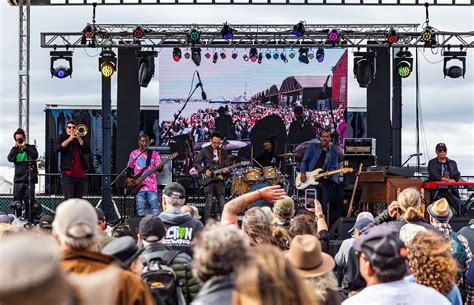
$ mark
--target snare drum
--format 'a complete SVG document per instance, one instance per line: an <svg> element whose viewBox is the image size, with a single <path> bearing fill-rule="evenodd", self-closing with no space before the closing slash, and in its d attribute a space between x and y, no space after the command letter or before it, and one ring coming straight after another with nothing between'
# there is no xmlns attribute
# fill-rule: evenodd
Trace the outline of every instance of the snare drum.
<svg viewBox="0 0 474 305"><path fill-rule="evenodd" d="M244 179L246 182L253 183L260 182L262 174L261 170L258 168L256 168L248 167L244 173Z"/></svg>
<svg viewBox="0 0 474 305"><path fill-rule="evenodd" d="M245 181L243 175L235 175L233 176L232 185L232 189L234 193L234 194L241 195L245 193L246 193L250 186L250 184Z"/></svg>
<svg viewBox="0 0 474 305"><path fill-rule="evenodd" d="M263 176L265 181L269 180L273 180L278 179L278 172L276 168L274 167L264 167L263 170Z"/></svg>

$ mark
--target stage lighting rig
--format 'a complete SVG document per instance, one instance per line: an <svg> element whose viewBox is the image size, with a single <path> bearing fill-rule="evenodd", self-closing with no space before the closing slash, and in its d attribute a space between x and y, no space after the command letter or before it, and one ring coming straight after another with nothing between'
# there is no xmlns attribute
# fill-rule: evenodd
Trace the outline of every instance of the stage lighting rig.
<svg viewBox="0 0 474 305"><path fill-rule="evenodd" d="M299 51L299 58L298 58L300 62L307 64L309 64L308 51L309 51L308 48L300 48Z"/></svg>
<svg viewBox="0 0 474 305"><path fill-rule="evenodd" d="M278 60L280 57L280 56L277 50L276 49L273 53L273 58L274 60Z"/></svg>
<svg viewBox="0 0 474 305"><path fill-rule="evenodd" d="M226 23L224 23L223 28L221 30L221 34L223 39L229 40L233 39L233 37L234 29L229 26L226 21Z"/></svg>
<svg viewBox="0 0 474 305"><path fill-rule="evenodd" d="M467 52L465 51L453 51L449 51L449 48L448 51L443 52L444 62L443 69L444 77L449 76L447 77L454 78L465 77L466 67L466 58ZM455 65L451 65L448 69L447 65L450 60L458 60L462 63L462 67Z"/></svg>
<svg viewBox="0 0 474 305"><path fill-rule="evenodd" d="M339 44L341 39L341 35L337 29L332 29L332 30L328 32L327 37L327 42L333 44L333 45L338 44Z"/></svg>
<svg viewBox="0 0 474 305"><path fill-rule="evenodd" d="M316 54L316 60L320 63L322 63L324 61L325 53L324 49L320 47L320 48L317 49Z"/></svg>
<svg viewBox="0 0 474 305"><path fill-rule="evenodd" d="M303 36L305 32L305 28L304 23L305 22L301 21L299 23L293 26L292 34L299 38Z"/></svg>
<svg viewBox="0 0 474 305"><path fill-rule="evenodd" d="M69 76L70 78L72 75L73 70L72 63L72 58L73 52L71 51L51 51L50 54L51 58L50 59L50 66L51 78L56 77L62 79ZM62 65L56 66L55 68L54 63L59 60L63 60L67 62L69 67Z"/></svg>
<svg viewBox="0 0 474 305"><path fill-rule="evenodd" d="M153 77L155 72L155 58L159 54L155 51L137 51L136 56L138 59L138 64L139 68L138 71L138 75L139 85L146 88Z"/></svg>
<svg viewBox="0 0 474 305"><path fill-rule="evenodd" d="M249 56L246 54L244 54L243 57L244 61L248 61L249 60Z"/></svg>
<svg viewBox="0 0 474 305"><path fill-rule="evenodd" d="M234 50L231 56L233 59L237 59L238 55L237 51L235 50Z"/></svg>
<svg viewBox="0 0 474 305"><path fill-rule="evenodd" d="M265 56L269 61L272 57L272 55L270 50L268 50L265 52Z"/></svg>
<svg viewBox="0 0 474 305"><path fill-rule="evenodd" d="M106 49L102 51L99 58L99 70L104 77L109 78L113 75L116 70L116 61L117 63L116 54L111 50Z"/></svg>
<svg viewBox="0 0 474 305"><path fill-rule="evenodd" d="M398 34L395 30L396 29L391 28L388 33L387 36L387 41L390 45L391 44L398 42L399 38L400 38Z"/></svg>
<svg viewBox="0 0 474 305"><path fill-rule="evenodd" d="M427 25L421 34L421 39L424 43L425 47L431 47L436 44L436 36L432 27L428 26Z"/></svg>
<svg viewBox="0 0 474 305"><path fill-rule="evenodd" d="M258 64L261 64L263 59L263 54L261 51L258 56L258 62L257 60Z"/></svg>
<svg viewBox="0 0 474 305"><path fill-rule="evenodd" d="M95 46L95 29L93 25L89 24L87 24L83 30L83 34L81 40L81 45L86 45L89 41L90 46L93 47Z"/></svg>
<svg viewBox="0 0 474 305"><path fill-rule="evenodd" d="M134 38L134 39L139 40L137 39L141 39L145 37L145 33L144 29L140 26L138 26L133 30L132 34Z"/></svg>
<svg viewBox="0 0 474 305"><path fill-rule="evenodd" d="M406 51L401 51L396 54L396 57L394 63L396 74L401 78L405 78L409 77L413 69L413 60L411 52L410 53L407 49Z"/></svg>
<svg viewBox="0 0 474 305"><path fill-rule="evenodd" d="M294 59L295 57L295 51L292 49L291 48L289 55L288 56L290 59Z"/></svg>
<svg viewBox="0 0 474 305"><path fill-rule="evenodd" d="M201 34L198 30L194 28L189 31L187 35L188 39L189 42L193 45L199 42Z"/></svg>
<svg viewBox="0 0 474 305"><path fill-rule="evenodd" d="M249 53L249 57L252 62L256 62L258 58L258 52L256 48L251 48Z"/></svg>
<svg viewBox="0 0 474 305"><path fill-rule="evenodd" d="M280 58L284 63L288 63L288 60L285 53L283 52L280 54Z"/></svg>
<svg viewBox="0 0 474 305"><path fill-rule="evenodd" d="M209 51L207 51L204 56L205 56L206 59L210 59L211 57L211 55Z"/></svg>
<svg viewBox="0 0 474 305"><path fill-rule="evenodd" d="M213 59L213 63L216 64L219 57L218 53L216 52L214 52Z"/></svg>
<svg viewBox="0 0 474 305"><path fill-rule="evenodd" d="M309 60L315 59L314 58L315 56L314 51L310 50L308 53L308 56Z"/></svg>
<svg viewBox="0 0 474 305"><path fill-rule="evenodd" d="M222 50L219 55L221 59L226 59L226 52L223 50Z"/></svg>
<svg viewBox="0 0 474 305"><path fill-rule="evenodd" d="M191 55L192 61L196 64L194 65L199 66L201 62L201 48L193 48L195 47L191 48Z"/></svg>
<svg viewBox="0 0 474 305"><path fill-rule="evenodd" d="M353 69L354 75L358 82L360 87L367 88L371 81L375 79L375 75L376 71L375 66L375 56L376 56L375 52L369 51L371 52L354 52L354 67Z"/></svg>
<svg viewBox="0 0 474 305"><path fill-rule="evenodd" d="M182 56L181 49L179 48L173 48L173 54L172 52L173 60L176 62L180 61L180 60Z"/></svg>

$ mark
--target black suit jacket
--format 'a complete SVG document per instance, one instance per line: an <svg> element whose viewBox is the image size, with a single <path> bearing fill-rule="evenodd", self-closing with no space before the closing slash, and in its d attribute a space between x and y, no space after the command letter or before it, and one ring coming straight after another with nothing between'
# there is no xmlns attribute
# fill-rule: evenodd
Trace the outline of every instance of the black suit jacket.
<svg viewBox="0 0 474 305"><path fill-rule="evenodd" d="M65 141L69 136L66 134L61 134L58 138L57 142L55 146L55 151L60 153L61 158L60 165L61 170L71 170L73 166L75 148L77 145L84 171L87 171L88 167L88 163L87 159L85 155L90 153L90 148L85 140L83 145L80 145L78 140L75 139L65 147L62 147L61 143Z"/></svg>
<svg viewBox="0 0 474 305"><path fill-rule="evenodd" d="M198 171L200 173L204 172L206 168L207 169L212 169L212 168L216 169L221 168L226 166L227 154L226 150L221 149L221 157L217 165L213 160L213 153L211 145L208 146L203 148L202 148L198 155L195 159L193 165Z"/></svg>

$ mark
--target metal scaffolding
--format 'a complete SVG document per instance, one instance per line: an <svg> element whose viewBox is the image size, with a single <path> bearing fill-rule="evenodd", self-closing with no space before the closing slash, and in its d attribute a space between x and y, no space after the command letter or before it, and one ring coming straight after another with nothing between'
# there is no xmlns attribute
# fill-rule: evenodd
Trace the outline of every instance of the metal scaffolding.
<svg viewBox="0 0 474 305"><path fill-rule="evenodd" d="M19 67L18 71L19 81L19 99L18 126L24 129L29 137L29 124L30 102L30 80L29 82L30 74L30 0L20 0L18 4L19 6Z"/></svg>

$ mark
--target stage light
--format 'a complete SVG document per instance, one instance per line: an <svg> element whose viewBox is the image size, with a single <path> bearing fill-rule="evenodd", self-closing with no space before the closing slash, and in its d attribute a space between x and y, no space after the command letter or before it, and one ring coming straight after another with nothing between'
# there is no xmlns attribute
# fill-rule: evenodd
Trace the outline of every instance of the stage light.
<svg viewBox="0 0 474 305"><path fill-rule="evenodd" d="M86 45L88 41L90 42L91 46L95 45L95 30L93 26L89 24L85 26L85 27L83 30L83 34L81 39L81 43L82 45Z"/></svg>
<svg viewBox="0 0 474 305"><path fill-rule="evenodd" d="M285 53L282 52L280 55L280 59L285 63L288 63L288 60L285 54Z"/></svg>
<svg viewBox="0 0 474 305"><path fill-rule="evenodd" d="M310 60L314 59L315 55L314 54L314 50L313 52L312 50L308 52L308 57Z"/></svg>
<svg viewBox="0 0 474 305"><path fill-rule="evenodd" d="M299 23L293 26L292 34L299 38L302 37L305 32L304 22L302 21L299 22Z"/></svg>
<svg viewBox="0 0 474 305"><path fill-rule="evenodd" d="M178 47L174 48L173 47L173 51L172 55L173 53L172 57L173 55L173 60L176 62L180 61L180 60L182 56L182 54L180 48L176 48Z"/></svg>
<svg viewBox="0 0 474 305"><path fill-rule="evenodd" d="M353 68L354 75L358 82L360 87L367 88L371 81L375 79L375 52L354 52L354 70Z"/></svg>
<svg viewBox="0 0 474 305"><path fill-rule="evenodd" d="M217 52L215 52L213 56L213 62L214 64L217 63L218 58L219 56Z"/></svg>
<svg viewBox="0 0 474 305"><path fill-rule="evenodd" d="M200 38L200 34L201 35L199 31L195 29L193 29L188 32L188 38L191 43L194 44L198 42L199 42Z"/></svg>
<svg viewBox="0 0 474 305"><path fill-rule="evenodd" d="M149 83L153 77L155 72L155 57L159 54L155 51L136 51L136 55L138 59L138 67L139 65L138 74L138 79L140 87L147 87Z"/></svg>
<svg viewBox="0 0 474 305"><path fill-rule="evenodd" d="M272 55L270 50L267 50L265 54L265 56L269 61L272 57Z"/></svg>
<svg viewBox="0 0 474 305"><path fill-rule="evenodd" d="M258 52L256 48L251 48L249 53L249 57L252 62L256 62L258 57Z"/></svg>
<svg viewBox="0 0 474 305"><path fill-rule="evenodd" d="M399 36L395 30L396 29L391 28L388 33L386 38L388 43L391 44L398 42L399 38Z"/></svg>
<svg viewBox="0 0 474 305"><path fill-rule="evenodd" d="M237 59L238 55L237 51L234 50L231 57L234 59Z"/></svg>
<svg viewBox="0 0 474 305"><path fill-rule="evenodd" d="M299 51L299 58L298 58L300 62L307 64L309 64L308 52L308 48L300 48Z"/></svg>
<svg viewBox="0 0 474 305"><path fill-rule="evenodd" d="M294 59L295 58L295 54L294 50L290 50L290 52L288 56L290 59Z"/></svg>
<svg viewBox="0 0 474 305"><path fill-rule="evenodd" d="M226 55L225 51L221 51L220 56L221 59L226 59Z"/></svg>
<svg viewBox="0 0 474 305"><path fill-rule="evenodd" d="M184 55L185 59L190 59L191 56L189 52L186 52Z"/></svg>
<svg viewBox="0 0 474 305"><path fill-rule="evenodd" d="M246 54L244 54L243 57L244 61L248 61L249 59L248 55Z"/></svg>
<svg viewBox="0 0 474 305"><path fill-rule="evenodd" d="M405 78L409 77L412 71L413 67L413 60L411 52L407 51L401 51L396 54L396 57L394 63L396 74L401 78Z"/></svg>
<svg viewBox="0 0 474 305"><path fill-rule="evenodd" d="M145 32L141 26L137 26L133 31L132 34L135 39L140 39L144 37L145 36Z"/></svg>
<svg viewBox="0 0 474 305"><path fill-rule="evenodd" d="M334 44L339 43L341 36L339 32L335 29L332 29L327 35L327 41L330 43Z"/></svg>
<svg viewBox="0 0 474 305"><path fill-rule="evenodd" d="M205 54L205 58L208 59L212 58L211 57L211 55L209 51L208 50Z"/></svg>
<svg viewBox="0 0 474 305"><path fill-rule="evenodd" d="M463 51L445 51L444 53L443 51L444 60L444 64L443 69L444 77L449 76L447 77L454 78L465 77L466 67L466 58L467 52ZM451 65L448 69L447 65L450 60L458 60L462 63L462 67L455 65Z"/></svg>
<svg viewBox="0 0 474 305"><path fill-rule="evenodd" d="M199 66L201 62L201 49L199 48L193 48L195 47L191 48L191 55L192 61L196 64L194 65Z"/></svg>
<svg viewBox="0 0 474 305"><path fill-rule="evenodd" d="M317 49L316 54L316 60L320 63L322 63L324 61L325 53L324 49L320 47L320 48Z"/></svg>
<svg viewBox="0 0 474 305"><path fill-rule="evenodd" d="M261 64L262 62L263 56L264 55L260 52L258 56L258 64Z"/></svg>
<svg viewBox="0 0 474 305"><path fill-rule="evenodd" d="M280 57L280 56L277 50L276 49L273 53L273 58L274 60L278 60Z"/></svg>
<svg viewBox="0 0 474 305"><path fill-rule="evenodd" d="M233 38L233 35L234 29L231 28L227 23L224 23L223 28L221 30L221 34L224 39L229 40Z"/></svg>
<svg viewBox="0 0 474 305"><path fill-rule="evenodd" d="M100 55L99 62L99 70L102 74L103 77L109 78L113 75L116 70L116 61L117 61L115 53L111 50L103 50Z"/></svg>
<svg viewBox="0 0 474 305"><path fill-rule="evenodd" d="M432 47L435 43L436 45L436 38L433 30L434 29L429 26L427 26L421 34L421 39L424 43L425 47Z"/></svg>
<svg viewBox="0 0 474 305"><path fill-rule="evenodd" d="M68 76L72 77L71 76L73 71L72 64L72 58L73 52L71 51L51 51L50 54L51 58L50 59L50 69L51 77L56 77L62 79ZM68 67L67 67L63 65L59 65L58 67L54 67L54 63L59 60L62 62L62 61L66 61L68 63Z"/></svg>

